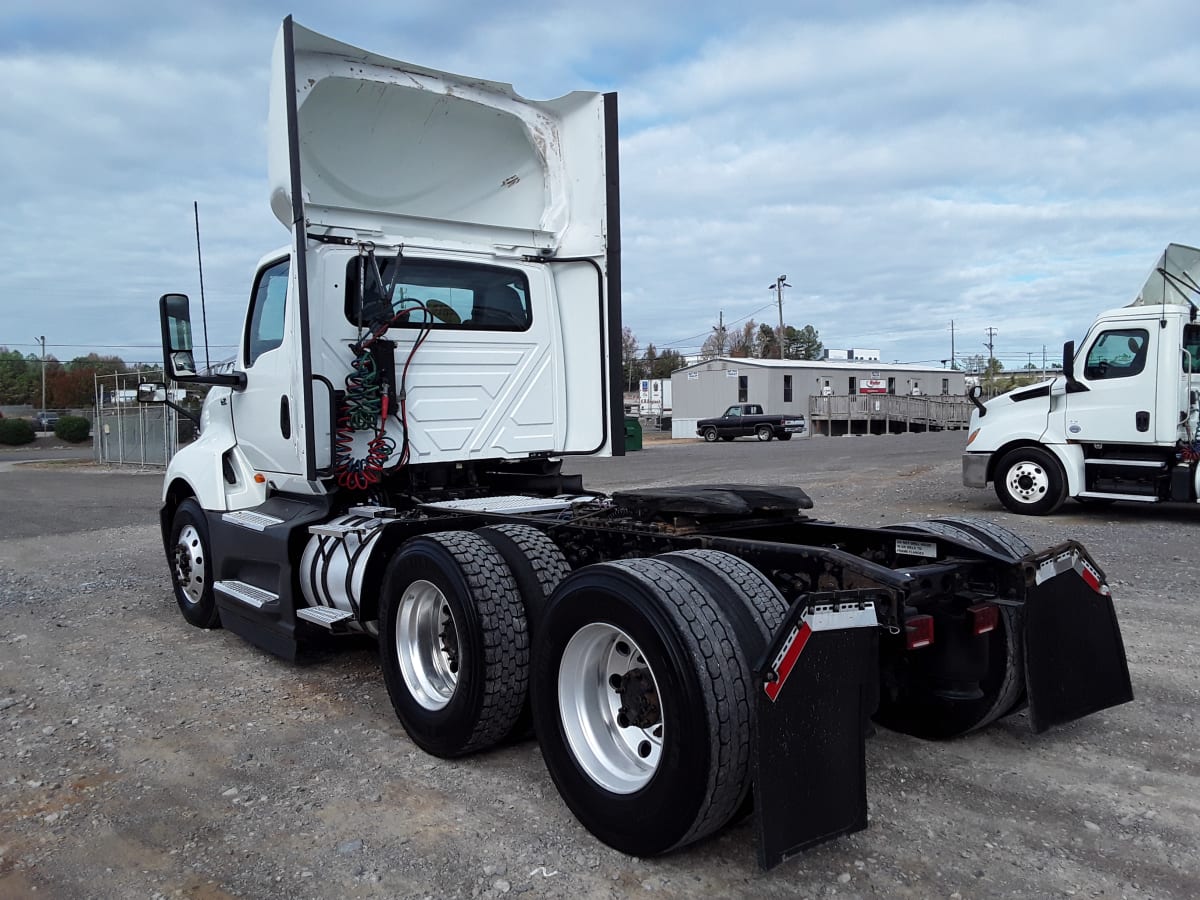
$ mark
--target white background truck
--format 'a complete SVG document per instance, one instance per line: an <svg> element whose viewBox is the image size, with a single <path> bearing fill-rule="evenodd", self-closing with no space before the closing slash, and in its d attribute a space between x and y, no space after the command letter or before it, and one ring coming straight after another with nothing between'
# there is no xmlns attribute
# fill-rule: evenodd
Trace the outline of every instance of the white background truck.
<svg viewBox="0 0 1200 900"><path fill-rule="evenodd" d="M563 801L595 836L624 852L646 857L699 841L753 806L763 865L866 825L865 749L868 719L925 738L949 738L984 726L1026 704L1037 732L1132 698L1129 674L1109 590L1086 550L1071 540L1039 552L989 522L950 518L879 528L840 526L805 515L812 502L799 487L729 485L647 488L600 496L561 472L569 454L621 454L620 245L615 94L576 93L548 101L526 101L505 84L450 75L358 50L301 28L288 18L275 45L269 122L271 206L293 237L290 246L264 257L255 276L234 371L204 374L194 367L188 299L171 293L160 300L165 362L174 381L212 385L201 413L202 434L168 464L161 526L178 608L193 626L226 628L284 658L347 633L377 638L386 691L412 742L439 757L461 756L533 733ZM166 384L141 387L145 399L167 403Z"/></svg>
<svg viewBox="0 0 1200 900"><path fill-rule="evenodd" d="M962 458L964 485L978 487L993 481L998 498L1014 513L1037 515L1055 512L1068 497L1097 504L1119 500L1153 503L1168 501L1196 502L1200 492L1200 336L1196 302L1199 298L1200 250L1175 244L1166 248L1133 304L1098 315L1078 347L1069 341L1063 349L1063 375L1040 384L1019 388L981 404L976 389L967 445Z"/></svg>

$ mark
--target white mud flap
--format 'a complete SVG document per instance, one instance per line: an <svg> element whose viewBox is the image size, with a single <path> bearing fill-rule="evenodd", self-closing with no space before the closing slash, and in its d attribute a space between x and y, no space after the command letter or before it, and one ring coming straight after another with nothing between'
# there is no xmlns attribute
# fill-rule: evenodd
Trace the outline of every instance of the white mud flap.
<svg viewBox="0 0 1200 900"><path fill-rule="evenodd" d="M875 607L865 592L848 591L800 597L775 635L757 672L753 738L754 794L759 864L767 870L808 847L867 827L865 776L865 739L878 694L878 625Z"/></svg>

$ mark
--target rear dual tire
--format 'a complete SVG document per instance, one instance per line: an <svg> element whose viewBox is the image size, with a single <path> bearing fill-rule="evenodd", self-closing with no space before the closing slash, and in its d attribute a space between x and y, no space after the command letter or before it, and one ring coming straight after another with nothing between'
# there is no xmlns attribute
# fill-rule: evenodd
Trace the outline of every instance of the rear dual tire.
<svg viewBox="0 0 1200 900"><path fill-rule="evenodd" d="M561 584L547 608L535 648L532 683L533 716L546 765L565 802L585 827L601 840L623 852L647 857L696 841L726 825L745 800L750 785L751 663L764 649L773 619L782 616L783 601L760 574L732 557L704 550L658 557L602 563L576 571ZM723 606L714 597L734 597Z"/></svg>
<svg viewBox="0 0 1200 900"><path fill-rule="evenodd" d="M975 640L986 641L989 668L978 684L981 696L975 699L953 699L936 695L916 670L917 654L929 653L932 648L905 651L903 634L885 638L881 648L880 672L881 678L880 701L875 720L886 728L926 739L949 739L983 728L1020 707L1024 696L1024 678L1020 610L999 605L997 628ZM944 517L894 526L957 540L968 546L998 552L1015 561L1033 550L1030 545L1012 531L984 520L967 517Z"/></svg>

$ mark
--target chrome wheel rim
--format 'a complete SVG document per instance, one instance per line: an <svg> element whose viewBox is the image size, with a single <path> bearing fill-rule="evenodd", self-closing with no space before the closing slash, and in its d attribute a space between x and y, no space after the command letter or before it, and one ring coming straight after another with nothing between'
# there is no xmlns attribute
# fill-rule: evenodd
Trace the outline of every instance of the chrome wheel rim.
<svg viewBox="0 0 1200 900"><path fill-rule="evenodd" d="M395 629L395 649L403 678L410 694L419 705L430 711L442 710L454 696L460 670L461 654L457 627L444 594L436 585L424 580L417 580L407 586L400 600Z"/></svg>
<svg viewBox="0 0 1200 900"><path fill-rule="evenodd" d="M1035 503L1047 496L1050 485L1049 475L1043 467L1032 461L1023 460L1010 467L1007 473L1005 482L1010 495L1020 502L1028 504Z"/></svg>
<svg viewBox="0 0 1200 900"><path fill-rule="evenodd" d="M177 583L181 590L185 601L191 606L200 602L206 586L204 560L205 552L202 539L194 525L188 524L180 531L175 550L175 574Z"/></svg>
<svg viewBox="0 0 1200 900"><path fill-rule="evenodd" d="M561 721L574 758L592 780L613 793L630 794L644 787L654 776L661 761L664 727L657 681L638 645L621 629L605 623L592 623L579 630L568 642L559 667L558 698Z"/></svg>

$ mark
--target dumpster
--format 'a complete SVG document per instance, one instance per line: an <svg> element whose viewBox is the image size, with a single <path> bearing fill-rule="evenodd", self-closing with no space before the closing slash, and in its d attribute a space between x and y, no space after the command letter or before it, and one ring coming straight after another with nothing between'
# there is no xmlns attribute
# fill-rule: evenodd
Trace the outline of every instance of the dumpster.
<svg viewBox="0 0 1200 900"><path fill-rule="evenodd" d="M625 417L625 444L624 449L627 451L642 450L643 446L643 437L641 424L638 418L634 417Z"/></svg>

